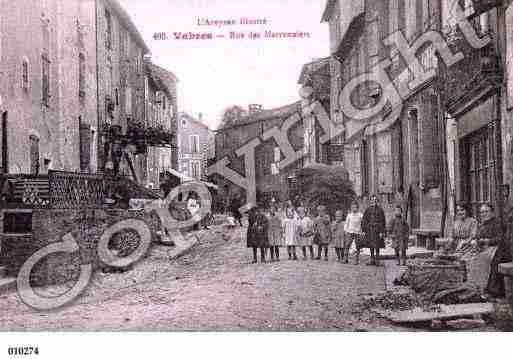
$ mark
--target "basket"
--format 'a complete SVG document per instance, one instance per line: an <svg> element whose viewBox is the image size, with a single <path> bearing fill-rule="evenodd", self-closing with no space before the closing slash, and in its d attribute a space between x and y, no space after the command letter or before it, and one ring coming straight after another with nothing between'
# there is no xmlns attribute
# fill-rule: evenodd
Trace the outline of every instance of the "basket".
<svg viewBox="0 0 513 359"><path fill-rule="evenodd" d="M467 281L467 269L464 261L441 259L429 259L427 260L418 260L410 262L408 266L408 275L410 284L415 291L421 293L425 292L434 294L440 290L447 289L459 285Z"/></svg>

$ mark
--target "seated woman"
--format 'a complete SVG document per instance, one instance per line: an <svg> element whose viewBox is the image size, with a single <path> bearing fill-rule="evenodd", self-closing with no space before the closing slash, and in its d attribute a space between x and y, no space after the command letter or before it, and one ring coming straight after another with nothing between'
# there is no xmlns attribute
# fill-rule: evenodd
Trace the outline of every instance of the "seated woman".
<svg viewBox="0 0 513 359"><path fill-rule="evenodd" d="M503 277L498 271L498 264L508 262L512 259L509 248L503 235L503 230L501 222L494 214L493 206L489 204L483 204L480 209L481 224L478 229L476 239L472 244L481 251L490 250L490 264L488 282L485 292L494 297L503 297L505 293Z"/></svg>
<svg viewBox="0 0 513 359"><path fill-rule="evenodd" d="M478 228L478 224L477 220L470 216L470 212L466 206L462 204L458 204L456 207L456 215L452 230L451 240L446 249L452 252L464 252L471 248L471 243L476 237Z"/></svg>

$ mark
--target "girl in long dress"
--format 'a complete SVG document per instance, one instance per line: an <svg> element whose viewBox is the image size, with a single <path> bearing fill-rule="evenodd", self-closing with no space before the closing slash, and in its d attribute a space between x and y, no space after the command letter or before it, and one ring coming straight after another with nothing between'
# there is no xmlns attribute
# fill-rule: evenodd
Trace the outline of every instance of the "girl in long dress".
<svg viewBox="0 0 513 359"><path fill-rule="evenodd" d="M298 243L299 222L294 218L295 213L291 210L287 210L286 215L287 216L283 221L283 235L287 248L289 260L293 259L297 261L296 247Z"/></svg>
<svg viewBox="0 0 513 359"><path fill-rule="evenodd" d="M248 221L249 223L247 233L247 247L252 248L253 252L253 263L257 263L257 251L260 247L261 261L263 263L266 261L265 256L266 248L269 246L268 241L268 232L269 222L267 218L258 207L255 207L250 210L248 217Z"/></svg>
<svg viewBox="0 0 513 359"><path fill-rule="evenodd" d="M331 222L325 206L322 205L317 207L318 217L314 220L315 236L315 241L318 246L318 253L316 259L319 260L321 259L321 252L324 247L324 259L328 262L328 247L331 241Z"/></svg>
<svg viewBox="0 0 513 359"><path fill-rule="evenodd" d="M335 220L332 224L332 244L335 250L337 257L337 261L342 262L344 258L344 248L345 232L344 230L345 224L343 216L343 212L341 210L337 210L335 214Z"/></svg>
<svg viewBox="0 0 513 359"><path fill-rule="evenodd" d="M307 258L307 253L306 249L309 248L311 259L314 259L313 241L315 232L314 231L314 224L312 219L306 215L306 211L304 207L300 207L297 209L299 228L299 244L302 248L302 251L304 260L308 259Z"/></svg>
<svg viewBox="0 0 513 359"><path fill-rule="evenodd" d="M282 219L279 214L277 206L274 204L272 204L269 213L268 217L269 223L269 232L268 236L269 244L270 251L271 261L280 261L280 256L279 247L285 245L283 238L282 223Z"/></svg>

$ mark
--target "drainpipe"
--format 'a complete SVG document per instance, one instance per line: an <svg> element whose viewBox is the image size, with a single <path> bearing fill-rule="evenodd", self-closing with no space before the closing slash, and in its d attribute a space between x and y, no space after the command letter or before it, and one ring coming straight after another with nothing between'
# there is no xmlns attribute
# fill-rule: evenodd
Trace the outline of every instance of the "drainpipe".
<svg viewBox="0 0 513 359"><path fill-rule="evenodd" d="M8 146L7 125L7 120L8 112L6 111L2 113L1 125L2 127L2 150L1 154L2 158L2 173L6 175L9 171L8 170Z"/></svg>
<svg viewBox="0 0 513 359"><path fill-rule="evenodd" d="M100 121L101 117L100 110L100 106L101 98L100 100L99 79L99 62L98 58L99 54L98 31L98 0L94 0L95 24L95 30L96 62L96 75L97 97L97 122L96 155L96 172L99 172L100 168L103 168L104 164L104 151L102 147L103 137L104 136ZM100 164L100 157L102 157L102 164Z"/></svg>

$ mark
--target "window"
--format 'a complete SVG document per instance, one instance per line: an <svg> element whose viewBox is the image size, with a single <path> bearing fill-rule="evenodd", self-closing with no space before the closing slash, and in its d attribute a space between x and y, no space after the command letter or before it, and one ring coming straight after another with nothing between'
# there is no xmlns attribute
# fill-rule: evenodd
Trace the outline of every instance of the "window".
<svg viewBox="0 0 513 359"><path fill-rule="evenodd" d="M360 170L362 190L362 195L366 195L370 193L370 184L371 176L372 172L370 166L370 156L371 154L369 142L366 140L362 140L360 147L360 155L361 161L360 159L361 170Z"/></svg>
<svg viewBox="0 0 513 359"><path fill-rule="evenodd" d="M391 151L392 147L391 138L391 131L386 131L376 135L376 163L378 174L378 193L392 193L392 158Z"/></svg>
<svg viewBox="0 0 513 359"><path fill-rule="evenodd" d="M91 131L91 126L83 121L82 118L79 118L79 132L80 164L80 168L82 172L86 172L89 170L91 159L91 146L93 134L93 131Z"/></svg>
<svg viewBox="0 0 513 359"><path fill-rule="evenodd" d="M131 87L126 87L125 92L125 112L127 115L131 115L132 113L132 91Z"/></svg>
<svg viewBox="0 0 513 359"><path fill-rule="evenodd" d="M110 98L112 99L113 87L113 71L112 64L110 63L108 63L106 69L106 75L105 80L106 82L105 87L106 95Z"/></svg>
<svg viewBox="0 0 513 359"><path fill-rule="evenodd" d="M42 28L43 48L43 52L47 54L51 53L50 52L50 37L49 22L46 20L41 20L43 21Z"/></svg>
<svg viewBox="0 0 513 359"><path fill-rule="evenodd" d="M198 161L191 161L190 164L191 168L190 169L190 176L196 179L200 179L201 177L201 173L200 162Z"/></svg>
<svg viewBox="0 0 513 359"><path fill-rule="evenodd" d="M389 9L388 7L389 17L388 32L387 36L395 32L400 30L404 30L405 22L404 16L405 6L405 1L409 0L390 0L389 3ZM390 57L394 57L398 51L396 45L390 45Z"/></svg>
<svg viewBox="0 0 513 359"><path fill-rule="evenodd" d="M105 12L106 28L106 41L105 39L106 47L108 50L112 49L112 18L110 13L106 8Z"/></svg>
<svg viewBox="0 0 513 359"><path fill-rule="evenodd" d="M42 29L43 47L42 58L41 56L42 64L42 103L47 107L49 106L50 92L50 37L49 22L43 19Z"/></svg>
<svg viewBox="0 0 513 359"><path fill-rule="evenodd" d="M84 99L85 95L85 58L84 54L81 53L79 56L79 97Z"/></svg>
<svg viewBox="0 0 513 359"><path fill-rule="evenodd" d="M198 135L190 135L190 152L193 153L198 153L200 152L199 137Z"/></svg>
<svg viewBox="0 0 513 359"><path fill-rule="evenodd" d="M466 185L461 189L469 191L464 195L472 204L476 208L480 203L487 202L493 202L496 189L495 186L495 179L494 175L496 163L495 157L496 143L494 139L495 135L494 126L492 125L480 130L466 138L464 142L464 151L465 159L462 163L464 170L465 177L464 181Z"/></svg>
<svg viewBox="0 0 513 359"><path fill-rule="evenodd" d="M29 87L29 66L28 59L24 58L22 62L22 89L26 91L27 91Z"/></svg>
<svg viewBox="0 0 513 359"><path fill-rule="evenodd" d="M32 135L29 137L30 163L30 173L34 175L38 175L39 173L40 168L39 149L39 139L36 135Z"/></svg>
<svg viewBox="0 0 513 359"><path fill-rule="evenodd" d="M42 103L47 107L49 107L50 90L50 62L46 54L43 54L42 57Z"/></svg>
<svg viewBox="0 0 513 359"><path fill-rule="evenodd" d="M125 54L126 59L128 59L130 58L131 50L131 43L130 34L127 32L125 32Z"/></svg>

